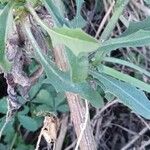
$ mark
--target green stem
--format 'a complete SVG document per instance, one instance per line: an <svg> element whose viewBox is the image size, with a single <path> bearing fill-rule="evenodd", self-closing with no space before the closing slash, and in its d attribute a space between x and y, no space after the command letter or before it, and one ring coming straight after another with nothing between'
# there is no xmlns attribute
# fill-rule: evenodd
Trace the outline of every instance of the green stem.
<svg viewBox="0 0 150 150"><path fill-rule="evenodd" d="M124 9L127 4L128 4L129 0L117 0L115 7L115 10L112 16L107 25L102 33L100 40L103 41L107 40L110 35L112 32L114 28L115 27L118 20L120 16L121 16Z"/></svg>

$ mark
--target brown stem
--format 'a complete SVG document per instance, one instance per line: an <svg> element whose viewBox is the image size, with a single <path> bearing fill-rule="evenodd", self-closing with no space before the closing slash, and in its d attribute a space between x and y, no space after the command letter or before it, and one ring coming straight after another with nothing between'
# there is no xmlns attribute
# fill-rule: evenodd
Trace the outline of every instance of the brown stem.
<svg viewBox="0 0 150 150"><path fill-rule="evenodd" d="M77 139L80 135L82 128L83 127L81 127L84 122L85 118L85 107L83 101L82 101L80 96L76 94L70 92L66 92L67 101L70 109L71 117L75 130L77 137ZM96 150L97 148L96 142L95 142L92 130L90 123L90 121L89 119L81 141L80 144L80 149L83 150ZM60 45L54 48L54 54L56 63L61 70L66 71L68 67L67 61L65 57L64 51L64 47L61 45Z"/></svg>
<svg viewBox="0 0 150 150"><path fill-rule="evenodd" d="M68 115L64 115L66 116L63 116L63 118L61 122L61 125L59 135L57 139L56 144L55 150L61 150L63 145L64 139L66 135L68 126Z"/></svg>

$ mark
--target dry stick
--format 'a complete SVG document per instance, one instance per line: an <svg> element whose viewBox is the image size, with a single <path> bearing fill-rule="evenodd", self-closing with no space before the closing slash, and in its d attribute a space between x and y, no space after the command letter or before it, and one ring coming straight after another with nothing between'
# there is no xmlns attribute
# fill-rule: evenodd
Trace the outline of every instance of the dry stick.
<svg viewBox="0 0 150 150"><path fill-rule="evenodd" d="M115 104L119 102L116 98L115 100L108 102L98 113L93 119L94 120L99 119L97 118L101 117L101 114L110 107Z"/></svg>
<svg viewBox="0 0 150 150"><path fill-rule="evenodd" d="M150 139L147 141L142 145L141 146L139 149L139 150L143 150L144 149L145 150L146 148L145 147L149 145L150 145Z"/></svg>
<svg viewBox="0 0 150 150"><path fill-rule="evenodd" d="M142 117L137 114L135 115L144 123L146 127L150 130L150 126Z"/></svg>
<svg viewBox="0 0 150 150"><path fill-rule="evenodd" d="M35 150L39 150L40 142L41 142L41 138L42 138L45 127L44 124L43 126L38 137L38 141L37 141Z"/></svg>
<svg viewBox="0 0 150 150"><path fill-rule="evenodd" d="M106 22L114 6L115 2L116 1L113 1L107 12L103 18L96 33L95 38L99 38L98 37L101 31L104 26L104 25Z"/></svg>
<svg viewBox="0 0 150 150"><path fill-rule="evenodd" d="M150 130L150 126L142 117L137 114L135 115L144 123L146 127ZM150 145L150 140L147 141L142 145L141 146L139 149L140 150L144 149L146 146Z"/></svg>
<svg viewBox="0 0 150 150"><path fill-rule="evenodd" d="M58 138L56 142L56 145L55 150L61 150L63 145L64 139L67 131L68 125L67 127L68 121L68 116L64 116L62 120L61 125L60 132Z"/></svg>
<svg viewBox="0 0 150 150"><path fill-rule="evenodd" d="M121 16L123 11L125 7L128 3L130 0L123 0L125 1L121 1L121 5L120 3L118 7L118 3L120 2L116 3L116 7L113 14L104 30L101 35L101 36L100 40L103 41L107 40L115 27L117 22L118 22L119 17Z"/></svg>
<svg viewBox="0 0 150 150"><path fill-rule="evenodd" d="M76 144L76 140L74 140L68 147L63 150L68 150L73 149L73 148Z"/></svg>
<svg viewBox="0 0 150 150"><path fill-rule="evenodd" d="M68 103L70 109L71 117L75 130L78 139L82 131L80 127L83 123L85 119L85 107L83 101L82 101L80 96L76 94L70 92L66 92L66 95ZM97 147L92 131L92 127L91 129L89 118L86 125L86 128L83 134L80 144L80 149L83 150L96 150L97 148ZM67 61L65 57L64 51L64 47L61 45L60 45L54 48L54 54L56 63L61 70L67 70L68 66Z"/></svg>
<svg viewBox="0 0 150 150"><path fill-rule="evenodd" d="M150 16L150 8L137 2L134 0L132 0L132 2L134 5L135 6L140 10L144 12L146 15Z"/></svg>
<svg viewBox="0 0 150 150"><path fill-rule="evenodd" d="M122 126L118 124L112 123L109 124L112 125L113 125L119 128L120 128L125 131L129 133L129 134L136 135L137 133Z"/></svg>
<svg viewBox="0 0 150 150"><path fill-rule="evenodd" d="M86 109L85 118L85 122L83 123L83 127L81 123L81 126L80 126L82 130L81 131L80 136L78 138L77 143L75 149L76 150L78 150L79 145L83 136L84 132L85 131L88 120L89 114L89 109L87 100L85 100Z"/></svg>
<svg viewBox="0 0 150 150"><path fill-rule="evenodd" d="M130 148L139 138L149 130L150 129L146 127L141 130L143 131L138 132L140 133L135 136L134 137L129 143L124 146L121 150L128 150L128 148Z"/></svg>

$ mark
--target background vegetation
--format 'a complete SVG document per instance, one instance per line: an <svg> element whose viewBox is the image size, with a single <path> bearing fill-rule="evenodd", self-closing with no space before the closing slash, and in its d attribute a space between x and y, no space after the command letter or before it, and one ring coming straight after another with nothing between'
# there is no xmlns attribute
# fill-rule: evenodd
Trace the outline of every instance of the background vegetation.
<svg viewBox="0 0 150 150"><path fill-rule="evenodd" d="M64 150L74 149L89 150L99 149L100 150L109 150L150 149L150 135L149 131L150 107L149 97L150 87L149 83L150 75L150 52L149 48L150 38L150 2L146 0L89 0L5 0L0 0L0 64L1 68L0 109L0 150L13 149L17 150L48 149Z"/></svg>

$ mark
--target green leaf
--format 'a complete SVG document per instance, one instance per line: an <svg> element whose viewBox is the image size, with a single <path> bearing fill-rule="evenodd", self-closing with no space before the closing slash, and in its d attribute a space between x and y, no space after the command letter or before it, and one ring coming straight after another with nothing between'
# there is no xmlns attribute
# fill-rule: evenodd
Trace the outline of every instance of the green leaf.
<svg viewBox="0 0 150 150"><path fill-rule="evenodd" d="M62 44L66 46L73 51L73 52L76 56L80 53L87 52L85 53L91 52L98 49L100 46L100 45L99 41L98 41L89 35L85 33L85 32L78 28L76 29L71 29L66 27L58 28L54 28L52 29L45 25L42 21L38 16L33 8L29 5L28 4L28 9L33 16L34 18L39 24L42 28L48 32L52 40L52 43L54 47L59 44Z"/></svg>
<svg viewBox="0 0 150 150"><path fill-rule="evenodd" d="M37 94L36 98L31 102L37 103L44 104L51 106L53 105L53 98L49 91L48 91L44 89L40 90L41 91Z"/></svg>
<svg viewBox="0 0 150 150"><path fill-rule="evenodd" d="M73 53L77 56L79 53L86 52L86 53L91 52L98 49L100 45L100 44L97 40L90 36L80 29L71 29L63 27L64 28L55 28L52 30L49 29L47 30L50 35L52 40L53 46L55 46L59 44L63 44L69 48L69 49L73 51Z"/></svg>
<svg viewBox="0 0 150 150"><path fill-rule="evenodd" d="M64 113L69 112L69 108L67 102L66 102L62 104L57 106L57 110L60 112Z"/></svg>
<svg viewBox="0 0 150 150"><path fill-rule="evenodd" d="M73 82L78 83L85 82L86 79L88 75L88 68L89 64L88 60L88 56L84 55L85 56L80 56L76 57L72 52L73 51L69 50L66 46L66 51L68 59L68 61L70 66L70 70L71 78L73 81Z"/></svg>
<svg viewBox="0 0 150 150"><path fill-rule="evenodd" d="M6 98L4 98L0 100L0 113L5 114L7 113L7 102Z"/></svg>
<svg viewBox="0 0 150 150"><path fill-rule="evenodd" d="M76 5L77 9L75 18L70 22L71 26L72 27L77 28L81 28L85 26L86 22L81 15L81 11L82 5L84 2L84 0L76 0Z"/></svg>
<svg viewBox="0 0 150 150"><path fill-rule="evenodd" d="M150 5L150 0L144 0L145 3L149 5Z"/></svg>
<svg viewBox="0 0 150 150"><path fill-rule="evenodd" d="M150 31L140 30L132 34L122 37L118 38L110 39L103 43L101 47L100 46L100 50L105 51L109 51L114 50L119 48L128 47L139 47L144 46L148 45L146 46L150 45Z"/></svg>
<svg viewBox="0 0 150 150"><path fill-rule="evenodd" d="M119 48L128 47L137 47L146 46L150 45L150 25L149 27L150 21L150 17L149 17L144 20L139 22L131 22L129 26L125 32L120 36L117 38L112 38L102 43L96 56L98 61L101 61L99 60L103 57L102 55L104 51L106 53Z"/></svg>
<svg viewBox="0 0 150 150"><path fill-rule="evenodd" d="M14 118L12 118L11 121L9 121L6 125L6 127L5 127L3 132L2 135L7 135L8 137L8 134L10 138L10 133L14 132L14 127L13 126L14 122ZM6 116L1 118L0 119L0 128L1 130L6 121Z"/></svg>
<svg viewBox="0 0 150 150"><path fill-rule="evenodd" d="M128 83L136 87L140 88L140 89L150 93L150 85L142 81L128 75L120 72L116 70L106 66L101 66L101 67L100 71L106 74L118 79Z"/></svg>
<svg viewBox="0 0 150 150"><path fill-rule="evenodd" d="M30 29L28 26L28 24L25 24L25 29L27 36L30 40L35 51L36 59L38 59L42 65L43 66L48 78L50 83L55 87L57 91L65 91L63 92L69 91L71 92L80 94L82 98L89 100L92 105L96 107L99 107L103 105L103 100L99 94L98 92L94 91L88 83L84 83L78 84L72 82L68 73L66 71L65 73L59 70L50 59L46 56L44 56L39 47L35 39L32 34Z"/></svg>
<svg viewBox="0 0 150 150"><path fill-rule="evenodd" d="M69 110L68 105L66 100L65 97L66 99L65 94L66 93L62 92L60 94L59 92L55 98L54 104L53 108L55 108L55 111L64 112L70 111Z"/></svg>
<svg viewBox="0 0 150 150"><path fill-rule="evenodd" d="M45 79L44 78L46 77L40 77L40 78L36 83L36 84L32 86L29 92L29 95L31 100L37 95L40 90L43 83L44 81L45 83Z"/></svg>
<svg viewBox="0 0 150 150"><path fill-rule="evenodd" d="M119 18L122 14L124 9L128 3L130 1L128 0L117 0L114 8L114 11L111 18L110 19L108 23L104 29L104 30L101 35L100 40L103 41L107 40L110 36L117 23Z"/></svg>
<svg viewBox="0 0 150 150"><path fill-rule="evenodd" d="M18 115L26 115L29 111L29 107L24 105L23 110L18 112Z"/></svg>
<svg viewBox="0 0 150 150"><path fill-rule="evenodd" d="M80 95L82 97L88 100L94 107L99 108L103 106L104 106L104 102L102 97L100 96L98 92L92 89L89 84L85 83L80 83L82 84L79 84L78 88L79 88L78 92Z"/></svg>
<svg viewBox="0 0 150 150"><path fill-rule="evenodd" d="M5 150L8 149L8 146L3 144L0 144L0 148L1 150Z"/></svg>
<svg viewBox="0 0 150 150"><path fill-rule="evenodd" d="M36 131L38 129L38 125L36 121L32 118L28 116L22 115L18 115L18 120L19 120L21 125L25 128L30 131Z"/></svg>
<svg viewBox="0 0 150 150"><path fill-rule="evenodd" d="M143 68L138 66L135 64L134 64L131 62L126 61L121 59L110 57L106 57L102 60L106 62L107 62L120 64L124 66L126 66L138 71L142 74L144 74L149 77L150 77L150 72Z"/></svg>
<svg viewBox="0 0 150 150"><path fill-rule="evenodd" d="M9 2L9 0L0 0L0 3L4 4L5 3Z"/></svg>
<svg viewBox="0 0 150 150"><path fill-rule="evenodd" d="M9 29L11 25L12 27L12 2L11 2L9 3L8 3L0 14L0 66L4 69L2 70L9 71L10 69L10 64L6 57L5 48L6 50L6 42L8 34L8 27Z"/></svg>
<svg viewBox="0 0 150 150"><path fill-rule="evenodd" d="M17 147L16 146L15 150L33 150L34 148L34 146L32 145L23 144L19 143Z"/></svg>
<svg viewBox="0 0 150 150"><path fill-rule="evenodd" d="M59 9L61 7L57 7L58 3L59 2L55 3L54 2L53 0L43 0L45 6L49 12L52 16L52 17L54 20L57 26L61 26L60 27L64 25L65 23L66 26L70 26L67 24L69 24L65 18L64 17L62 13Z"/></svg>
<svg viewBox="0 0 150 150"><path fill-rule="evenodd" d="M40 113L38 114L44 114L49 112L53 112L54 114L54 110L51 106L44 104L37 106L36 107L34 111L35 115L36 114Z"/></svg>
<svg viewBox="0 0 150 150"><path fill-rule="evenodd" d="M145 95L141 90L139 90L133 86L124 82L122 82L104 74L102 74L95 72L91 71L90 74L95 78L98 80L105 86L106 90L105 92L109 92L113 94L117 97L118 97L121 102L130 108L136 113L146 118L146 119L150 119L150 102Z"/></svg>
<svg viewBox="0 0 150 150"><path fill-rule="evenodd" d="M130 34L134 33L140 30L145 30L150 31L150 17L147 17L145 20L137 22L131 22L129 25L129 26L121 36L121 37L126 36Z"/></svg>

